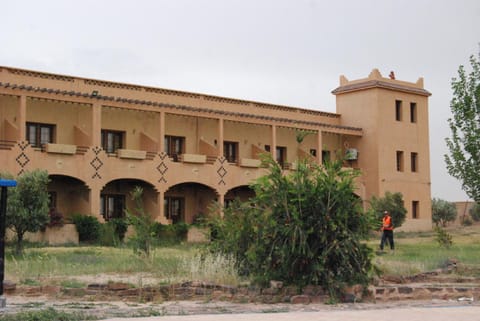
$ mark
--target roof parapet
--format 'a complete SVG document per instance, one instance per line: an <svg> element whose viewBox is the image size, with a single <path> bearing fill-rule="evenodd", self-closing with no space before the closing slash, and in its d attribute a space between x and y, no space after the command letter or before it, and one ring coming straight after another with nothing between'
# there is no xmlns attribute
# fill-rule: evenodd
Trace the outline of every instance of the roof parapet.
<svg viewBox="0 0 480 321"><path fill-rule="evenodd" d="M343 75L341 75L339 80L340 86L331 92L335 95L355 91L373 88L380 88L400 91L412 93L425 96L431 96L430 92L424 89L424 78L420 76L416 82L410 82L397 80L393 71L391 71L389 77L383 77L378 69L375 68L370 72L369 77L350 81Z"/></svg>

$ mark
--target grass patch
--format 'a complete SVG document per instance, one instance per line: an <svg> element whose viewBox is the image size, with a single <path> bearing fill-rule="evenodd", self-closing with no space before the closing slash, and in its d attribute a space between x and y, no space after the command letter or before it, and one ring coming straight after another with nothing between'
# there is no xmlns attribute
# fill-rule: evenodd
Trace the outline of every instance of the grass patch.
<svg viewBox="0 0 480 321"><path fill-rule="evenodd" d="M56 310L52 308L47 308L47 309L35 311L22 312L15 314L6 314L0 316L0 320L5 321L73 321L94 320L98 320L98 318L92 316L88 316L81 313L69 313Z"/></svg>
<svg viewBox="0 0 480 321"><path fill-rule="evenodd" d="M64 288L83 288L86 286L85 282L83 282L73 279L68 279L60 282L60 286L61 286Z"/></svg>
<svg viewBox="0 0 480 321"><path fill-rule="evenodd" d="M396 275L410 275L433 270L444 267L447 260L453 258L459 261L463 265L467 267L480 267L480 257L478 254L480 251L480 226L470 228L450 229L447 231L452 235L453 245L449 248L441 247L435 239L435 232L424 232L416 234L411 232L409 237L395 237L395 252L391 253L388 249L384 255L379 255L374 258L374 262L384 273ZM374 249L378 249L379 240L371 240L367 243Z"/></svg>
<svg viewBox="0 0 480 321"><path fill-rule="evenodd" d="M153 248L151 258L142 258L134 254L132 249L94 246L26 248L24 255L18 257L7 252L5 266L7 279L19 284L32 286L55 283L64 287L75 288L84 287L86 282L79 276L105 274L138 276L138 282L131 279L127 282L140 286L146 282L144 278L152 279L159 285L194 280L230 285L236 285L248 282L248 280L242 280L235 269L235 262L227 257L205 254L201 247L194 245L183 244L174 246ZM409 233L395 233L396 249L392 254L388 249L384 255L378 255L373 258L373 262L383 273L408 276L444 267L446 261L453 258L459 261L466 269L458 269L457 273L462 273L480 277L480 225L464 228L448 229L448 233L452 235L453 244L449 249L441 247L435 239L435 232ZM378 248L380 235L366 242L373 250Z"/></svg>
<svg viewBox="0 0 480 321"><path fill-rule="evenodd" d="M56 279L60 286L70 288L83 288L87 283L76 280L74 276L87 275L110 274L146 274L158 280L158 284L167 284L189 280L198 280L230 285L238 285L240 281L233 259L218 255L207 254L201 255L200 247L196 246L181 245L183 246L161 247L153 249L151 258L143 258L133 254L132 250L127 248L93 247L64 248L60 247L30 248L26 249L24 255L20 257L7 255L6 272L7 279L14 281L25 280L20 283L32 285L41 285L42 281ZM142 283L141 278L138 283Z"/></svg>

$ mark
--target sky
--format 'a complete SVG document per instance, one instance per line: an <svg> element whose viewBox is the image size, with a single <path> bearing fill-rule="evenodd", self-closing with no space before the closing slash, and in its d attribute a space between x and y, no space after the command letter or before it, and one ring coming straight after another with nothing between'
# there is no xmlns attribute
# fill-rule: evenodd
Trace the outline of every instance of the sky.
<svg viewBox="0 0 480 321"><path fill-rule="evenodd" d="M373 68L378 68L385 77L393 69L397 79L414 82L423 76L426 89L432 93L429 103L432 196L450 201L463 201L468 199L457 180L447 174L443 155L448 152L444 139L451 134L446 120L450 117L451 81L462 64L469 70L469 56L478 54L480 49L480 0L355 0L331 1L309 0L167 0L20 0L1 3L0 36L0 65L75 76L187 91L325 111L335 112L335 97L330 92L339 85L339 75L345 75L349 80L367 77Z"/></svg>

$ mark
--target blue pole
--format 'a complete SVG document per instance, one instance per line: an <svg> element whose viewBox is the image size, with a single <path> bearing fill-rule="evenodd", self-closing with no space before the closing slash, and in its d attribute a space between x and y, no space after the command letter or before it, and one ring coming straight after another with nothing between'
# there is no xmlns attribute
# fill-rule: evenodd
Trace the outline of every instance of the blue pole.
<svg viewBox="0 0 480 321"><path fill-rule="evenodd" d="M4 287L4 273L5 251L5 240L6 220L7 198L7 187L16 187L16 181L12 180L8 180L0 179L1 194L0 205L0 306L5 308L6 302L3 297Z"/></svg>

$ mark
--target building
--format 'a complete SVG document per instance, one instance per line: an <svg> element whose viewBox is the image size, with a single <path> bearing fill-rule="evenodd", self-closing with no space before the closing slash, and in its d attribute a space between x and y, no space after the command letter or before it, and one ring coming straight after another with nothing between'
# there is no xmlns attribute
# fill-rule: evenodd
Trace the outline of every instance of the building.
<svg viewBox="0 0 480 321"><path fill-rule="evenodd" d="M270 152L286 171L295 169L296 159L309 156L318 162L346 156L345 166L360 168L363 174L356 182L358 195L366 202L372 195L383 195L385 191L402 192L408 212L404 229L431 229L430 178L428 124L428 98L430 93L423 88L423 78L414 83L383 77L376 69L365 79L349 81L341 75L340 86L333 91L337 101L337 113L333 113L209 95L53 74L0 66L0 158L3 170L15 175L38 168L47 169L51 179L49 187L51 205L66 216L76 213L94 215L102 221L122 215L123 209L131 204L129 193L135 185L143 187L145 209L161 223L190 222L207 212L212 200L225 204L237 197L247 199L253 193L248 184L265 173L260 166L259 153ZM298 131L309 131L302 143L295 141Z"/></svg>

